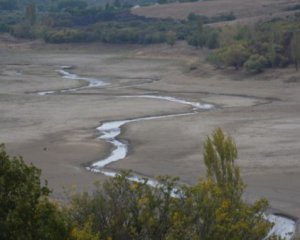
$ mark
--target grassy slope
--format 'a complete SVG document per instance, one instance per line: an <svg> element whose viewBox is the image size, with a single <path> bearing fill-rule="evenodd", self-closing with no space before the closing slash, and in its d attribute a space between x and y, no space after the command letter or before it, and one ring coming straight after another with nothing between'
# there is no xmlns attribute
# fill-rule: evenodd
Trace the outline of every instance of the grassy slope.
<svg viewBox="0 0 300 240"><path fill-rule="evenodd" d="M236 17L237 17L237 21L246 20L259 19L267 17L273 17L279 15L284 15L291 14L291 11L286 11L286 8L300 3L296 0L253 0L249 1L237 0L214 0L210 1L199 2L183 3L178 3L162 5L158 5L134 9L131 11L135 14L144 16L149 17L162 18L166 18L170 17L180 19L184 19L192 12L198 14L209 16L214 16L219 14L233 12Z"/></svg>

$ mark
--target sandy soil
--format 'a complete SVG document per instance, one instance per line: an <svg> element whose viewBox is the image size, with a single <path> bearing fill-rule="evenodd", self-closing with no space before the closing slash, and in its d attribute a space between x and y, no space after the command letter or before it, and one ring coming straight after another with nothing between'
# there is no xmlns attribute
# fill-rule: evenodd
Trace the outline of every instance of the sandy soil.
<svg viewBox="0 0 300 240"><path fill-rule="evenodd" d="M70 45L66 48L36 43L7 43L3 40L0 45L0 142L6 143L8 152L13 155L22 155L27 162L31 162L38 166L54 191L52 196L62 199L66 196L64 188L68 189L75 184L80 191L90 191L93 187L93 182L97 180L103 181L106 177L86 171L84 167L87 163L104 158L111 151L111 146L103 141L96 140L97 134L96 128L102 121L127 119L138 117L186 112L190 110L188 106L161 100L136 98L122 98L118 96L141 94L153 94L178 97L193 101L198 101L216 104L217 109L201 112L195 115L136 122L125 125L121 137L130 142L130 151L125 160L109 165L111 169L130 169L145 176L168 175L179 176L183 182L193 184L206 173L202 161L202 146L207 136L217 127L221 127L235 138L239 152L238 163L241 167L245 180L248 185L245 197L249 202L261 197L268 198L273 208L296 217L300 217L300 151L299 147L300 131L300 73L291 68L268 71L263 74L251 76L238 72L216 70L201 59L202 53L180 43L173 48L163 45L148 47L137 46L126 48L97 45L85 47L81 45ZM78 92L44 96L37 96L37 91L71 88L82 85L82 82L64 79L55 71L63 65L74 65L73 72L80 75L100 78L111 84L103 88L82 90ZM190 64L199 66L196 70L190 71Z"/></svg>
<svg viewBox="0 0 300 240"><path fill-rule="evenodd" d="M227 22L228 24L245 22L263 20L280 16L285 16L295 13L292 11L286 11L287 7L288 8L296 5L300 3L296 0L254 0L250 1L230 0L215 0L211 1L203 1L183 3L176 3L160 5L157 5L132 9L132 13L138 15L149 17L160 18L165 18L186 19L190 13L193 13L203 15L210 17L219 15L223 14L234 13L237 19L234 21Z"/></svg>

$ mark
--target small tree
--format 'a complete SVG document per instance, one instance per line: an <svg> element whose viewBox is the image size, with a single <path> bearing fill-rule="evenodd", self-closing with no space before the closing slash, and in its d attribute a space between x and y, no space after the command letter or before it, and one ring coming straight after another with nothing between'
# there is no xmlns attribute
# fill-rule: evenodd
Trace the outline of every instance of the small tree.
<svg viewBox="0 0 300 240"><path fill-rule="evenodd" d="M225 49L224 48L220 48L220 49L214 51L208 55L207 60L217 68L219 68L223 67L225 63L224 56Z"/></svg>
<svg viewBox="0 0 300 240"><path fill-rule="evenodd" d="M202 239L249 239L256 240L263 239L267 234L272 224L265 221L262 214L268 205L267 201L263 198L252 205L247 204L242 200L242 196L245 186L240 175L240 170L235 161L237 157L237 151L236 146L232 138L225 135L221 129L216 129L210 138L209 136L204 146L204 162L207 168L207 180L199 183L195 190L197 199L200 194L200 201L198 205L201 213L200 218L204 218L202 228L199 233Z"/></svg>
<svg viewBox="0 0 300 240"><path fill-rule="evenodd" d="M25 164L21 158L14 157L12 158L8 156L3 145L0 145L0 239L11 240L28 240L43 239L47 240L66 239L68 233L67 229L67 225L63 216L55 204L51 203L47 198L50 192L47 186L41 186L40 179L41 171L32 165L29 166Z"/></svg>
<svg viewBox="0 0 300 240"><path fill-rule="evenodd" d="M250 54L247 48L242 44L232 44L231 46L227 47L225 51L223 51L223 57L225 65L229 66L233 66L237 71L240 67L241 68L248 58Z"/></svg>
<svg viewBox="0 0 300 240"><path fill-rule="evenodd" d="M256 54L252 55L250 57L244 64L245 69L249 72L258 73L262 72L264 68L266 68L268 64L268 63L267 59L263 56Z"/></svg>
<svg viewBox="0 0 300 240"><path fill-rule="evenodd" d="M179 206L177 205L178 199L171 196L174 188L174 180L167 177L158 178L162 185L153 188L147 185L147 180L141 183L131 182L129 173L123 172L121 175L107 181L91 196L87 194L83 194L73 197L72 206L70 210L70 217L75 226L82 226L86 225L86 221L92 220L90 227L92 234L100 233L101 239L166 239L172 228L173 220L172 216L175 209L179 209Z"/></svg>
<svg viewBox="0 0 300 240"><path fill-rule="evenodd" d="M243 190L244 186L242 179L241 179L239 167L235 165L235 160L237 157L237 150L234 142L231 137L226 137L220 128L213 133L212 138L208 137L206 142L204 146L204 162L207 168L207 178L211 180L218 186L225 191L229 191L230 195L235 198L240 197Z"/></svg>
<svg viewBox="0 0 300 240"><path fill-rule="evenodd" d="M176 42L177 37L175 32L173 31L168 31L166 34L166 40L167 44L168 44L173 47Z"/></svg>
<svg viewBox="0 0 300 240"><path fill-rule="evenodd" d="M242 67L249 57L250 53L246 46L243 45L245 44L239 44L235 43L230 45L226 47L220 48L214 51L208 58L209 61L218 67L223 66L233 67L237 70Z"/></svg>

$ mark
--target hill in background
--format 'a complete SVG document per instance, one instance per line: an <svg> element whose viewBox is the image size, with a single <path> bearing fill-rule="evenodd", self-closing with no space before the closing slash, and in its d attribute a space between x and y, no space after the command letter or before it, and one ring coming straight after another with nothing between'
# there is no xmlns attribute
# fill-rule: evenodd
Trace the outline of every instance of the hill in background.
<svg viewBox="0 0 300 240"><path fill-rule="evenodd" d="M181 3L173 3L161 5L155 5L151 6L132 9L132 13L138 15L147 17L160 18L165 18L186 19L190 13L193 13L210 17L224 14L233 13L237 19L233 22L244 20L248 21L260 19L273 18L279 16L283 16L292 14L296 11L300 9L299 1L293 0L253 0L249 1L233 0L213 0L211 1L204 1Z"/></svg>

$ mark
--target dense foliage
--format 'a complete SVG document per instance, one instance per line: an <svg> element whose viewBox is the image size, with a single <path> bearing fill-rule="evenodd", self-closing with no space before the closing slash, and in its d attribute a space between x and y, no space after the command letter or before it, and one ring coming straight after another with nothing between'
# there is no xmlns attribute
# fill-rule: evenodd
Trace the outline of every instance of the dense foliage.
<svg viewBox="0 0 300 240"><path fill-rule="evenodd" d="M88 2L81 0L62 0L52 1L48 0L43 6L38 0L35 4L29 2L17 5L16 9L12 8L8 11L0 5L0 10L2 9L0 17L0 31L5 32L9 32L17 37L24 38L43 38L46 42L55 43L82 42L101 41L107 43L134 43L143 44L167 42L171 45L175 44L176 40L188 40L193 45L197 46L192 39L200 21L205 23L225 20L223 16L213 19L203 16L191 15L187 21L181 21L169 19L162 20L146 18L132 15L129 10L130 5L126 5L124 1L120 2L116 1L111 4L106 4L105 6L88 4ZM218 32L205 27L205 33L202 34L206 41L211 43L205 45L215 48L217 45Z"/></svg>
<svg viewBox="0 0 300 240"><path fill-rule="evenodd" d="M247 71L256 73L260 72L266 68L279 67L284 67L293 63L298 68L300 57L300 15L295 15L295 16L287 20L276 19L272 21L256 24L253 26L243 26L227 27L223 28L220 38L220 48L213 52L209 58L212 63L219 67L233 67L237 69L244 67Z"/></svg>
<svg viewBox="0 0 300 240"><path fill-rule="evenodd" d="M40 170L31 165L29 166L25 164L21 158L11 158L6 154L3 144L0 147L0 239L11 240L31 240L42 239L49 240L64 239L68 233L65 217L55 204L49 201L48 196L50 192L47 186L41 186L40 179Z"/></svg>
<svg viewBox="0 0 300 240"><path fill-rule="evenodd" d="M17 0L0 0L0 32L8 32L19 38L41 38L50 43L90 42L99 41L106 43L128 44L141 44L166 43L171 46L175 45L177 40L184 40L193 46L202 48L217 49L207 59L217 67L233 67L237 69L243 68L252 73L258 73L267 68L288 66L293 63L298 70L300 59L300 23L300 14L285 20L275 19L268 22L245 26L236 25L219 28L211 28L206 25L210 23L235 20L235 15L231 12L212 17L190 13L187 20L161 19L154 19L131 15L129 8L134 4L140 3L129 0L102 1L98 0L38 0L34 1L28 0L21 1Z"/></svg>
<svg viewBox="0 0 300 240"><path fill-rule="evenodd" d="M249 205L242 200L242 195L245 187L235 162L237 155L236 147L232 139L226 135L218 128L211 137L206 140L204 151L204 161L207 168L207 177L193 186L180 185L176 178L164 177L158 177L156 187L149 186L147 178L135 183L130 176L130 172L124 172L100 185L99 183L93 194L84 193L73 196L65 211L48 200L49 188L40 185L40 171L33 166L28 166L19 158L11 158L7 155L3 146L0 150L0 187L1 191L0 200L0 239L52 239L83 240L132 239L201 240L221 239L246 240L259 240L264 239L272 225L264 219L263 213L268 205L267 201L263 199ZM273 235L271 239L277 239Z"/></svg>

